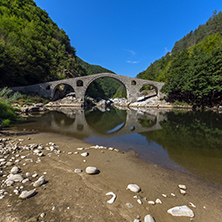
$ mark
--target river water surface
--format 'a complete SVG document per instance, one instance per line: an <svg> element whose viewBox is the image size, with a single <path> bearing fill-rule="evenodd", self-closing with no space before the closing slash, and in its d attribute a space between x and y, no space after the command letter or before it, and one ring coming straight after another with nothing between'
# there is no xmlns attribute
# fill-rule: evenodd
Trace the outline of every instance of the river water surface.
<svg viewBox="0 0 222 222"><path fill-rule="evenodd" d="M102 111L98 109L87 110L89 111L70 109L62 109L58 111L52 111L39 116L27 117L27 121L15 127L20 130L27 129L31 129L58 133L78 138L90 143L111 147L115 147L125 151L135 151L143 160L168 168L195 175L209 181L222 184L222 114L212 112L170 111L154 109L138 110L122 110L112 107L107 111Z"/></svg>

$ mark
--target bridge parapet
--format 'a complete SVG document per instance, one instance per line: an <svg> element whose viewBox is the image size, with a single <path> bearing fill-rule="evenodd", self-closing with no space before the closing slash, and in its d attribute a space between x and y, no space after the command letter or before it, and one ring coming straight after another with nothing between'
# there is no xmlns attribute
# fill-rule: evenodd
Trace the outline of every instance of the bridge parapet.
<svg viewBox="0 0 222 222"><path fill-rule="evenodd" d="M153 86L156 90L157 94L160 98L162 98L166 95L160 92L160 91L164 84L164 83L147 80L140 79L129 77L118 75L111 73L99 73L101 74L97 74L66 79L55 81L26 86L18 87L13 87L12 89L16 91L20 91L28 93L28 92L32 92L36 93L45 97L53 98L54 97L56 88L61 84L65 84L71 86L73 89L75 93L76 97L81 102L85 101L84 100L85 94L87 89L91 83L97 79L107 77L115 79L119 81L125 86L127 94L127 98L129 102L135 102L140 95L140 89L145 85L149 85Z"/></svg>

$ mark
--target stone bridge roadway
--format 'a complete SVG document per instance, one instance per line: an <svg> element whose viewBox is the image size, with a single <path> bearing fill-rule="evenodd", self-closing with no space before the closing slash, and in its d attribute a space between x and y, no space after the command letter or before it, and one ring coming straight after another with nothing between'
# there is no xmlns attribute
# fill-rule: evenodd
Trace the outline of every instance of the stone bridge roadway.
<svg viewBox="0 0 222 222"><path fill-rule="evenodd" d="M150 113L146 111L145 116L147 120L151 120L153 123L153 125L149 127L144 127L139 123L139 118L144 119L144 113L139 113L138 111L130 109L126 110L127 112L126 120L120 128L109 132L99 132L97 131L87 123L84 112L82 109L76 110L65 108L60 110L62 112L66 114L66 115L74 120L71 125L63 125L61 119L61 124L57 121L53 119L53 115L51 120L47 119L47 122L43 119L41 124L41 128L48 128L55 132L60 132L77 135L81 138L84 138L90 136L97 136L108 137L119 136L134 133L139 133L158 130L162 129L159 123L164 120L164 113L158 110L153 111ZM51 124L45 125L50 122Z"/></svg>
<svg viewBox="0 0 222 222"><path fill-rule="evenodd" d="M56 89L60 84L64 84L68 85L72 87L75 93L77 99L80 103L84 102L84 97L87 89L90 84L97 79L104 77L109 77L115 79L119 81L125 86L127 94L127 98L129 102L135 102L140 95L140 91L139 90L145 85L149 85L153 86L156 90L158 97L163 98L165 94L161 93L160 91L164 84L165 83L134 78L118 75L110 73L99 73L101 74L97 74L86 76L78 77L66 79L55 81L47 82L39 84L31 85L27 86L15 87L11 88L15 91L29 92L33 92L48 98L53 98L55 94Z"/></svg>

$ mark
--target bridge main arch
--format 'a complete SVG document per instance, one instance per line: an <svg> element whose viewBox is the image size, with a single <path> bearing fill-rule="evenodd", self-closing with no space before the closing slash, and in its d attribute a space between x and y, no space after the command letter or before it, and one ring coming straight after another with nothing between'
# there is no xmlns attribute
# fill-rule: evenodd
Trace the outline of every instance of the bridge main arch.
<svg viewBox="0 0 222 222"><path fill-rule="evenodd" d="M122 79L118 77L120 76L113 74L109 75L111 74L98 74L94 76L92 77L94 78L89 79L91 80L87 82L85 86L86 90L85 91L84 97L85 95L87 92L87 91L92 83L93 83L97 80L105 78L109 78L117 81L122 85L124 86L126 90L127 98L129 97L129 91L128 87Z"/></svg>

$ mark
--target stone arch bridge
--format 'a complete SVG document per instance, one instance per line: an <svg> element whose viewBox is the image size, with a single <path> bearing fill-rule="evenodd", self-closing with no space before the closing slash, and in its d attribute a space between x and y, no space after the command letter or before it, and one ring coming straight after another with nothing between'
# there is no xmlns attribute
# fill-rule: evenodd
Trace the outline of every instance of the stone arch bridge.
<svg viewBox="0 0 222 222"><path fill-rule="evenodd" d="M111 73L98 73L100 74L95 74L87 76L84 76L54 81L31 85L27 86L15 87L11 88L15 91L19 91L27 93L29 92L33 92L48 98L54 98L56 88L61 84L63 84L71 86L74 92L77 99L80 103L84 102L84 97L87 89L91 83L97 79L107 77L115 79L122 83L125 86L127 94L127 98L129 102L135 102L139 96L140 94L140 90L143 86L148 85L150 85L154 87L157 93L157 97L163 98L165 94L161 93L160 91L163 86L165 83L146 80L134 78L118 75Z"/></svg>

